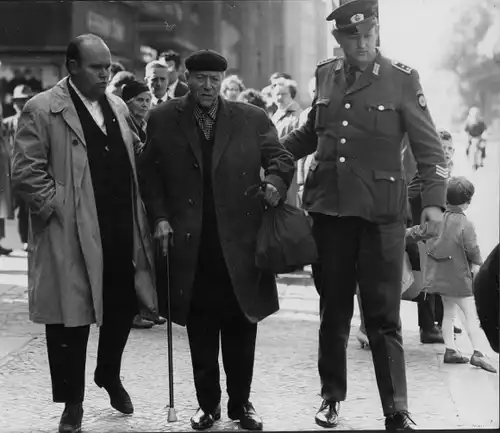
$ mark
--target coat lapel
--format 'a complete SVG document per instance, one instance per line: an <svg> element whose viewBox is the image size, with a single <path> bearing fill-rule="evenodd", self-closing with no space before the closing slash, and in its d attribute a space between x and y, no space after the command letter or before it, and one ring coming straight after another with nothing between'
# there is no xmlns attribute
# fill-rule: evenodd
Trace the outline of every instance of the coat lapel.
<svg viewBox="0 0 500 433"><path fill-rule="evenodd" d="M197 131L196 123L193 112L193 106L189 98L189 94L188 94L180 98L180 101L178 105L179 115L179 125L185 136L200 166L203 167L203 159Z"/></svg>
<svg viewBox="0 0 500 433"><path fill-rule="evenodd" d="M70 129L74 132L81 145L75 145L75 142L67 144L71 147L72 169L73 167L74 189L75 199L77 206L80 198L80 192L88 160L86 152L86 144L83 131L79 117L68 90L68 78L63 78L52 90L51 111L56 114L60 113L63 119Z"/></svg>
<svg viewBox="0 0 500 433"><path fill-rule="evenodd" d="M215 129L214 146L212 160L212 172L215 172L221 157L229 141L231 135L233 122L232 121L232 112L231 108L227 102L220 98L219 101L219 107Z"/></svg>

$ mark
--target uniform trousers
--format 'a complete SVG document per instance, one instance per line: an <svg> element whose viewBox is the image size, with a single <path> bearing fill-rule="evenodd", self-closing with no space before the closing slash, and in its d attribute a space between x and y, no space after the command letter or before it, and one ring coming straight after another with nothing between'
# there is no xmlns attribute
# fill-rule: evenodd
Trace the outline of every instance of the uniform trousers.
<svg viewBox="0 0 500 433"><path fill-rule="evenodd" d="M253 375L255 349L257 330L257 324L251 323L243 313L236 298L229 275L224 263L219 260L218 264L211 267L198 266L193 289L193 296L186 324L190 347L195 387L199 406L206 413L213 413L221 399L219 360L219 349L221 345L223 365L226 375L227 391L229 398L228 407L229 411L237 408L249 400Z"/></svg>
<svg viewBox="0 0 500 433"><path fill-rule="evenodd" d="M318 366L321 383L321 395L324 400L337 402L346 400L347 386L346 352L350 331L350 325L353 313L355 291L358 283L366 329L374 364L377 383L384 413L388 415L395 412L407 410L407 390L405 364L401 330L400 305L403 254L405 246L405 226L403 221L390 224L379 225L356 217L336 217L311 212L313 219L313 232L319 252L319 264L313 267L314 278L320 297L320 318Z"/></svg>

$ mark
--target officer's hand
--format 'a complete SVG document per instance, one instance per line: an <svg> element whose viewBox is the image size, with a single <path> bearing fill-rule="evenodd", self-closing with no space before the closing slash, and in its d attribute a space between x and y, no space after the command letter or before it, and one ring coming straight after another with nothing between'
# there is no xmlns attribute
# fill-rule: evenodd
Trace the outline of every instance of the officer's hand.
<svg viewBox="0 0 500 433"><path fill-rule="evenodd" d="M275 207L277 206L281 198L280 194L276 187L270 184L266 184L265 190L264 193L264 198L265 200L270 206Z"/></svg>
<svg viewBox="0 0 500 433"><path fill-rule="evenodd" d="M157 241L159 241L161 245L162 252L165 256L167 253L169 241L172 246L173 244L173 230L167 220L162 220L157 223L155 232L154 237Z"/></svg>
<svg viewBox="0 0 500 433"><path fill-rule="evenodd" d="M427 234L431 235L438 236L441 231L442 226L443 222L443 212L441 208L436 206L430 206L422 209L421 222L421 229L426 231Z"/></svg>

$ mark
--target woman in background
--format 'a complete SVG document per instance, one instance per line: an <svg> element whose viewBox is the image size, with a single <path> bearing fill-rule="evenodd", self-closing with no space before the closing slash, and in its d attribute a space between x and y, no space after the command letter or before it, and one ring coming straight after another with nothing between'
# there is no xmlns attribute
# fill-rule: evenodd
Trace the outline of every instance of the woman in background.
<svg viewBox="0 0 500 433"><path fill-rule="evenodd" d="M241 92L245 91L245 87L241 79L236 75L230 75L224 79L221 85L221 93L224 98L231 101L236 101Z"/></svg>

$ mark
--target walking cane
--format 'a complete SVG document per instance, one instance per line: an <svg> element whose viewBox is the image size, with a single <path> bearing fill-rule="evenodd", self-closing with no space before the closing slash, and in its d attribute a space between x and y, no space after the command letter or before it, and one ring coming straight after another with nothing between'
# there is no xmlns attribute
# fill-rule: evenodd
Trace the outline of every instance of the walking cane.
<svg viewBox="0 0 500 433"><path fill-rule="evenodd" d="M170 266L169 256L170 236L169 237L166 252L166 274L167 282L166 280L167 292L167 332L168 368L169 390L168 422L177 422L178 420L174 404L174 389L173 366L173 355L172 330L171 307L170 280L170 272L169 274Z"/></svg>

